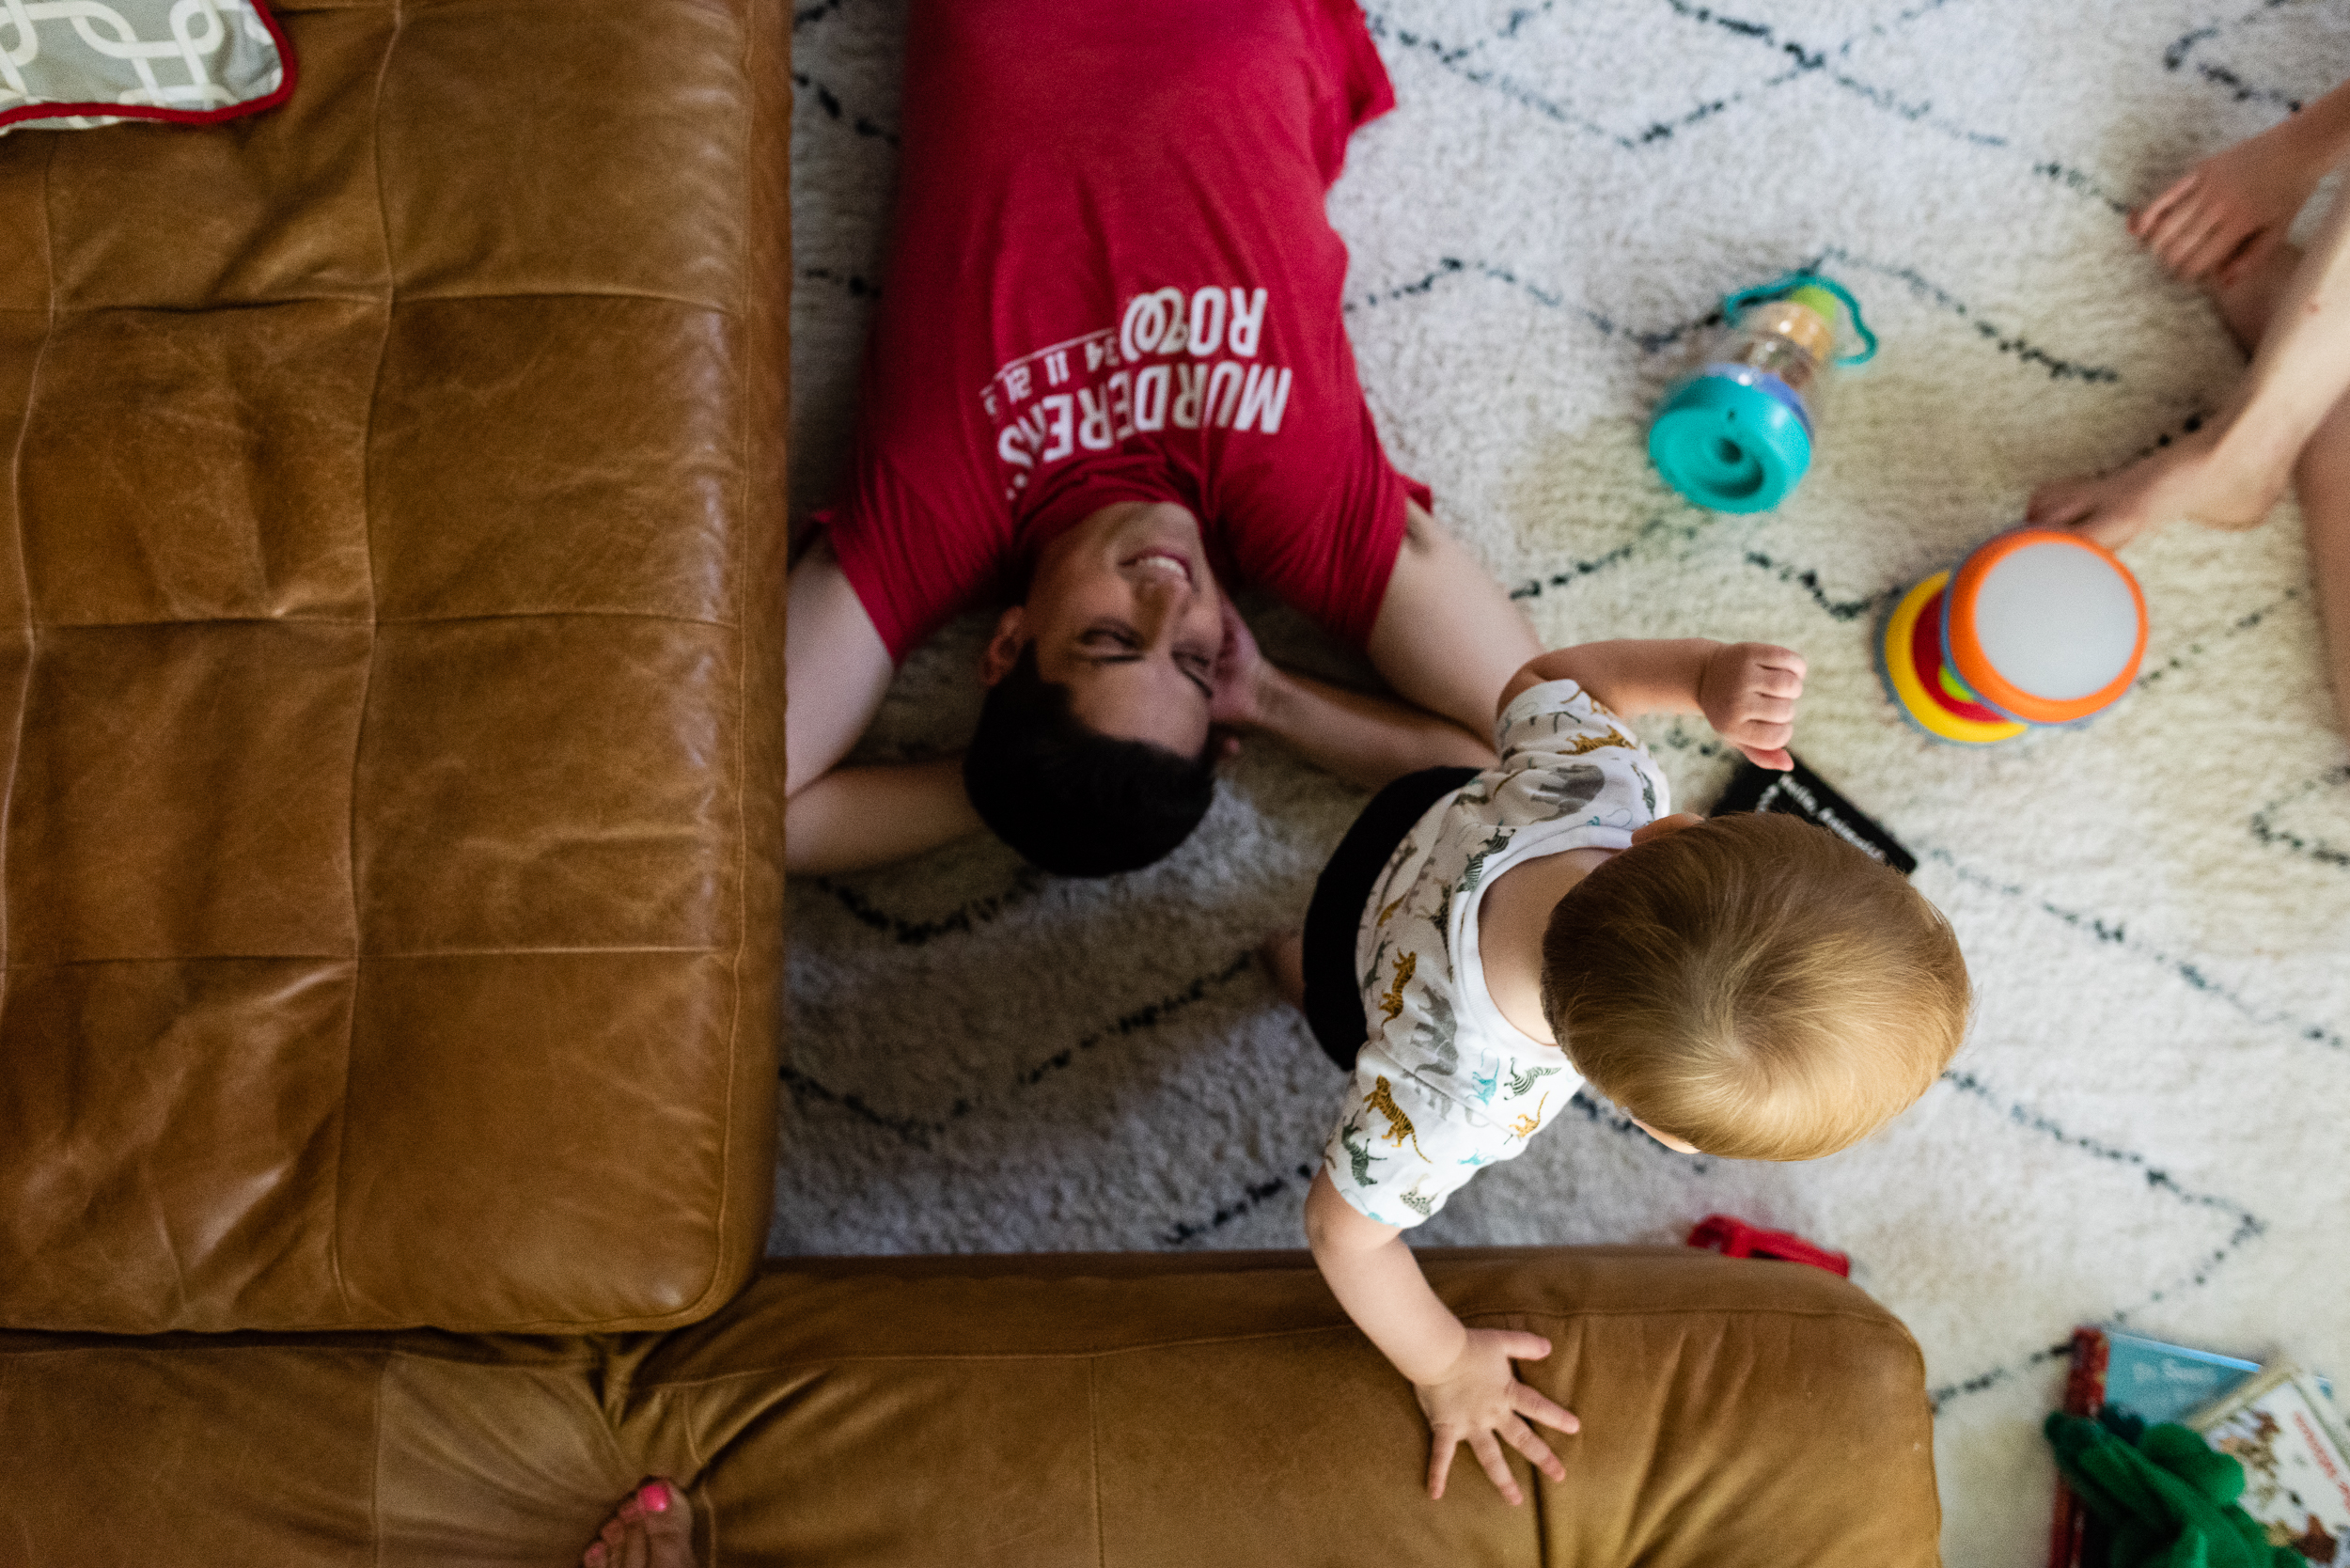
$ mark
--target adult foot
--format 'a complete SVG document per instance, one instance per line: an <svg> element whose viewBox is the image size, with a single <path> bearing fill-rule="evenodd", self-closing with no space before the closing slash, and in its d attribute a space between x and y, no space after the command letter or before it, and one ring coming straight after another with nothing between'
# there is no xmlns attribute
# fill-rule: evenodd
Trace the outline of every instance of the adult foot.
<svg viewBox="0 0 2350 1568"><path fill-rule="evenodd" d="M1258 949L1258 957L1277 993L1294 1009L1303 1010L1305 986L1302 953L1302 933L1289 931L1270 938Z"/></svg>
<svg viewBox="0 0 2350 1568"><path fill-rule="evenodd" d="M2219 449L2218 432L2208 426L2113 474L2055 481L2035 491L2027 506L2026 520L2036 526L2076 529L2108 548L2120 548L2150 526L2184 519L2224 530L2243 530L2263 522L2283 491L2288 475L2249 472Z"/></svg>
<svg viewBox="0 0 2350 1568"><path fill-rule="evenodd" d="M664 1478L648 1481L622 1501L582 1555L583 1568L695 1568L691 1545L692 1512L682 1491Z"/></svg>

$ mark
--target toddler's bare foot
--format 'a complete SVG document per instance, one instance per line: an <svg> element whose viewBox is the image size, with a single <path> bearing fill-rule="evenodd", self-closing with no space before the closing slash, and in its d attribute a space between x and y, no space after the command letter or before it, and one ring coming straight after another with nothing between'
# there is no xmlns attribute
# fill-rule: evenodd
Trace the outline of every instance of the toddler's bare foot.
<svg viewBox="0 0 2350 1568"><path fill-rule="evenodd" d="M2074 528L2109 548L2119 548L2150 526L2182 519L2226 530L2243 530L2262 522L2282 494L2288 474L2247 475L2240 464L2228 463L2217 449L2217 431L2208 426L2111 475L2059 480L2039 488L2027 505L2027 521L2038 526Z"/></svg>
<svg viewBox="0 0 2350 1568"><path fill-rule="evenodd" d="M691 1546L692 1513L682 1490L662 1478L647 1482L623 1500L582 1556L583 1568L695 1568Z"/></svg>
<svg viewBox="0 0 2350 1568"><path fill-rule="evenodd" d="M1289 931L1270 938L1258 949L1258 956L1277 994L1294 1009L1303 1011L1305 989L1302 933Z"/></svg>

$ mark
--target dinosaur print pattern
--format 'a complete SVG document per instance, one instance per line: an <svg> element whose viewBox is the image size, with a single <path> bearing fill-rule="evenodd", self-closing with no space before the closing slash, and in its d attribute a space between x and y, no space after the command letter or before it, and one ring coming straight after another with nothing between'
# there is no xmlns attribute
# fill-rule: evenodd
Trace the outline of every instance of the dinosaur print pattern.
<svg viewBox="0 0 2350 1568"><path fill-rule="evenodd" d="M1542 1124L1542 1114L1548 1097L1546 1092L1532 1112L1522 1114L1512 1122L1510 1132L1512 1137L1522 1141L1529 1137Z"/></svg>
<svg viewBox="0 0 2350 1568"><path fill-rule="evenodd" d="M1408 1140L1412 1143L1415 1152L1419 1152L1416 1131L1412 1121L1396 1104L1389 1080L1383 1076L1377 1079L1375 1087L1365 1098L1366 1107L1380 1112L1389 1120L1389 1131L1385 1135L1390 1143L1400 1146Z"/></svg>
<svg viewBox="0 0 2350 1568"><path fill-rule="evenodd" d="M1562 751L1565 756L1581 756L1595 751L1611 747L1640 749L1640 742L1611 730L1604 734L1576 736Z"/></svg>
<svg viewBox="0 0 2350 1568"><path fill-rule="evenodd" d="M1379 1001L1380 1011L1387 1020L1392 1021L1400 1015L1403 1006L1402 992L1417 971L1417 952L1406 952L1396 956L1393 980L1386 995Z"/></svg>
<svg viewBox="0 0 2350 1568"><path fill-rule="evenodd" d="M1528 792L1528 798L1553 808L1559 816L1572 812L1594 800L1605 787L1606 776L1597 766L1580 765L1559 770L1533 785Z"/></svg>
<svg viewBox="0 0 2350 1568"><path fill-rule="evenodd" d="M1517 1070L1513 1059L1509 1078L1512 1097L1521 1097L1532 1090L1539 1079L1561 1072L1559 1067L1540 1066L1532 1067L1522 1072Z"/></svg>
<svg viewBox="0 0 2350 1568"><path fill-rule="evenodd" d="M1455 954L1473 954L1480 896L1498 878L1528 860L1577 848L1623 849L1633 829L1670 810L1668 784L1630 730L1569 680L1540 683L1513 698L1496 726L1498 764L1437 802L1402 837L1367 896L1354 959L1368 1027L1345 1108L1325 1147L1324 1168L1343 1199L1368 1217L1401 1229L1421 1224L1484 1167L1515 1156L1571 1103L1581 1082L1564 1053L1521 1033L1502 1017L1482 985L1483 971Z"/></svg>
<svg viewBox="0 0 2350 1568"><path fill-rule="evenodd" d="M1511 840L1511 832L1505 827L1496 828L1491 838L1468 859L1459 881L1460 891L1472 893L1480 886L1485 865L1492 855L1507 848Z"/></svg>
<svg viewBox="0 0 2350 1568"><path fill-rule="evenodd" d="M1410 1046L1423 1057L1420 1071L1442 1076L1450 1076L1458 1068L1459 1053L1454 1039L1456 1028L1453 1011L1449 997L1432 992L1426 998L1425 1017L1414 1025Z"/></svg>

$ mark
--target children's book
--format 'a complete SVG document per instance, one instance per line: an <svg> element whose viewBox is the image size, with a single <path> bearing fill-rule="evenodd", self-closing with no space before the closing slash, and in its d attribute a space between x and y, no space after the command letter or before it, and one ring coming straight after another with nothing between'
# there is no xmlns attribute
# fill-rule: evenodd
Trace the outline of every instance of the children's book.
<svg viewBox="0 0 2350 1568"><path fill-rule="evenodd" d="M2215 1450L2233 1455L2245 1467L2247 1485L2238 1504L2266 1528L2271 1544L2289 1546L2313 1565L2350 1564L2350 1443L2345 1442L2339 1415L2319 1379L2286 1362L2271 1367L2190 1416L2186 1423L2203 1435Z"/></svg>
<svg viewBox="0 0 2350 1568"><path fill-rule="evenodd" d="M2260 1363L2107 1329L2107 1358L2104 1400L2152 1424L2181 1420L2197 1409L2210 1404L2260 1372Z"/></svg>
<svg viewBox="0 0 2350 1568"><path fill-rule="evenodd" d="M1774 812L1794 815L1825 829L1906 876L1916 870L1917 858L1879 824L1865 815L1797 758L1792 771L1781 773L1744 760L1709 815L1719 816L1744 811Z"/></svg>
<svg viewBox="0 0 2350 1568"><path fill-rule="evenodd" d="M2177 1420L2243 1384L2259 1372L2259 1363L2086 1325L2074 1330L2062 1410L2069 1415L2093 1419L2110 1405L2151 1423ZM2099 1568L2106 1560L2102 1528L2059 1482L2050 1544L2049 1568ZM2350 1568L2350 1556L2346 1556L2341 1568Z"/></svg>

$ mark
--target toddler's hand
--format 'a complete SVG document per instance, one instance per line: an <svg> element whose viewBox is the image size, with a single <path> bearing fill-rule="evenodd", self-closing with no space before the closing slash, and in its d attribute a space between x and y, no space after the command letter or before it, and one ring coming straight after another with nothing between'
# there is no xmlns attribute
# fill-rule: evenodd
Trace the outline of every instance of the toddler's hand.
<svg viewBox="0 0 2350 1568"><path fill-rule="evenodd" d="M1786 772L1794 764L1785 746L1792 736L1792 723L1808 666L1800 654L1784 648L1761 643L1723 644L1706 660L1699 696L1702 712L1715 729L1759 766Z"/></svg>
<svg viewBox="0 0 2350 1568"><path fill-rule="evenodd" d="M2282 133L2298 128L2288 122L2203 160L2130 217L2128 228L2170 273L2184 280L2232 286L2256 267L2285 237L2293 220L2326 170L2322 164L2312 166Z"/></svg>
<svg viewBox="0 0 2350 1568"><path fill-rule="evenodd" d="M1413 1386L1434 1435L1428 1483L1431 1499L1441 1498L1457 1445L1465 1441L1502 1496L1514 1507L1525 1500L1499 1447L1505 1440L1554 1482L1565 1480L1565 1467L1528 1422L1534 1419L1569 1435L1579 1430L1579 1420L1569 1411L1514 1377L1513 1359L1540 1359L1550 1354L1551 1344L1540 1336L1518 1331L1470 1329L1461 1356L1438 1381Z"/></svg>

